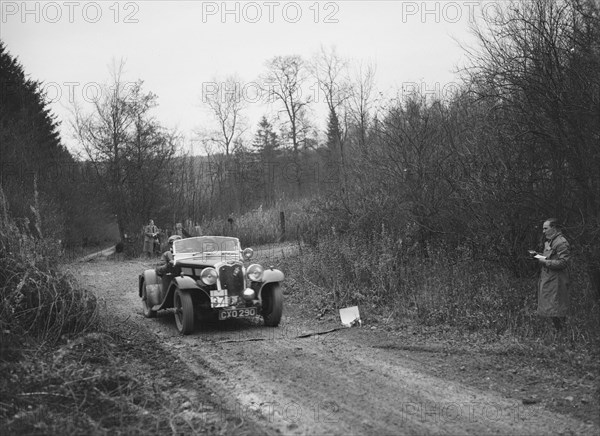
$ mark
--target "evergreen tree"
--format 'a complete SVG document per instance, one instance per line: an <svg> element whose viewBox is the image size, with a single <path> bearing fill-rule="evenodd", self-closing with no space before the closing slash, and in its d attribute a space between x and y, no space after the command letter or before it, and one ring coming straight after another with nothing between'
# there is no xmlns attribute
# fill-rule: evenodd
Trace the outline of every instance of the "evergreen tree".
<svg viewBox="0 0 600 436"><path fill-rule="evenodd" d="M327 133L327 146L332 153L339 154L341 145L341 134L338 117L335 111L330 111L328 120Z"/></svg>
<svg viewBox="0 0 600 436"><path fill-rule="evenodd" d="M264 156L275 157L279 150L280 145L279 138L272 125L264 115L259 124L258 129L253 144L256 149L258 149L260 154Z"/></svg>
<svg viewBox="0 0 600 436"><path fill-rule="evenodd" d="M8 52L4 43L0 40L0 130L1 182L9 203L13 216L32 219L32 213L40 215L48 222L60 215L67 197L67 182L62 175L66 174L65 166L72 168L75 164L71 156L61 143L56 122L47 105L41 84L27 77L21 64ZM32 207L39 209L46 204L54 212L50 215L39 210L32 211ZM36 189L43 194L39 196L38 204L32 203ZM64 217L59 217L61 223Z"/></svg>
<svg viewBox="0 0 600 436"><path fill-rule="evenodd" d="M18 61L9 54L3 42L0 41L0 153L2 157L4 182L9 182L17 176L21 184L31 182L31 175L44 169L50 162L65 159L72 162L72 158L61 143L57 128L57 123L47 107L40 83L26 77L24 70Z"/></svg>
<svg viewBox="0 0 600 436"><path fill-rule="evenodd" d="M41 83L28 77L19 61L9 53L4 43L0 41L0 181L13 216L30 222L29 230L45 236L58 238L68 243L81 241L85 237L93 240L106 219L101 204L97 202L94 194L97 190L93 180L83 178L82 166L71 155L63 145L58 130L58 124L48 107Z"/></svg>
<svg viewBox="0 0 600 436"><path fill-rule="evenodd" d="M273 129L272 125L264 115L259 124L258 129L253 142L253 146L258 150L260 171L264 176L260 184L264 194L264 198L267 205L275 203L275 184L277 172L276 169L279 165L280 145L279 137Z"/></svg>

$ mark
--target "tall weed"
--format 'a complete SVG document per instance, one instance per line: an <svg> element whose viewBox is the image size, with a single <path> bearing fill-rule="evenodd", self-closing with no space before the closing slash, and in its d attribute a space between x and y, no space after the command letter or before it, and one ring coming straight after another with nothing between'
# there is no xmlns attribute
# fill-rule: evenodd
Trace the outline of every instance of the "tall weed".
<svg viewBox="0 0 600 436"><path fill-rule="evenodd" d="M367 236L330 234L322 238L312 247L306 247L302 255L286 263L288 274L296 279L290 283L293 292L299 293L318 307L336 309L352 305L361 305L366 308L380 310L393 310L396 316L410 318L421 324L432 325L444 324L468 331L485 330L500 334L509 334L526 337L538 335L550 325L535 314L537 303L536 272L527 277L515 277L511 271L492 261L479 259L466 247L429 247L424 251L395 237L383 228L380 232ZM574 339L586 342L598 341L600 334L599 307L584 270L576 260L573 264L571 292L571 315L568 322L568 334Z"/></svg>
<svg viewBox="0 0 600 436"><path fill-rule="evenodd" d="M63 335L83 332L93 327L97 321L97 306L95 297L90 293L75 287L74 282L69 275L59 272L57 263L60 253L59 243L53 240L36 237L19 228L8 213L8 208L0 189L0 299L3 303L0 307L0 359L10 359L18 356L25 343L32 340L42 343L54 343Z"/></svg>
<svg viewBox="0 0 600 436"><path fill-rule="evenodd" d="M265 209L261 206L256 209L247 212L241 215L232 215L227 218L216 218L201 224L202 233L206 235L222 235L238 237L244 246L252 246L300 239L310 228L312 216L310 212L310 200L298 200L296 201L279 201L271 208ZM281 213L284 213L285 229L285 234L281 224Z"/></svg>

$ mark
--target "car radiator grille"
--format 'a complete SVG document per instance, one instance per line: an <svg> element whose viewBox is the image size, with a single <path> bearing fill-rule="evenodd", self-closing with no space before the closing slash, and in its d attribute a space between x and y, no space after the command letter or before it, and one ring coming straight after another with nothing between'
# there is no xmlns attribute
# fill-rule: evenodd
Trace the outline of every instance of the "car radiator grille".
<svg viewBox="0 0 600 436"><path fill-rule="evenodd" d="M231 265L222 265L219 269L218 273L221 284L221 288L227 290L230 296L239 294L243 291L244 287L244 281L242 265L238 264Z"/></svg>

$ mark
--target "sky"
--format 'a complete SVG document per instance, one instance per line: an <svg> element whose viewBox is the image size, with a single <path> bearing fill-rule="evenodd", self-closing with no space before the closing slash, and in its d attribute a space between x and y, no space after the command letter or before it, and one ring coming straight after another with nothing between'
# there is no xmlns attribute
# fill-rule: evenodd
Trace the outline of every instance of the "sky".
<svg viewBox="0 0 600 436"><path fill-rule="evenodd" d="M165 126L176 129L186 138L193 153L195 132L210 129L215 123L202 100L202 93L208 84L232 74L239 76L241 88L257 81L266 70L265 63L276 55L299 55L308 60L324 47L355 64L373 64L376 68L375 82L379 93L389 99L406 90L418 89L431 94L442 95L458 83L457 69L466 63L465 51L460 45L474 45L474 39L468 27L491 2L461 1L230 1L226 2L184 1L82 1L30 2L1 0L0 36L11 55L17 58L30 78L42 82L51 108L61 123L61 133L64 141L72 151L78 151L69 124L73 102L77 101L86 110L97 95L98 85L110 81L111 64L125 60L123 79L128 83L142 78L145 90L158 95L158 104L153 113ZM267 108L251 104L246 116L250 134ZM324 128L325 116L323 99L317 95L313 116L318 127Z"/></svg>

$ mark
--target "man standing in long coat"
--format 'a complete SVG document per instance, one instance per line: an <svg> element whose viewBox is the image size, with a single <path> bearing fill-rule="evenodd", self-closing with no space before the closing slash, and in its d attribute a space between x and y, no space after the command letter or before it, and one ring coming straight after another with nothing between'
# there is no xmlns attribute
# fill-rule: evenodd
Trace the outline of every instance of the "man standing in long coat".
<svg viewBox="0 0 600 436"><path fill-rule="evenodd" d="M143 231L144 233L144 237L143 252L149 257L153 257L154 249L155 238L159 231L158 227L154 225L154 222L151 218L148 225L144 227Z"/></svg>
<svg viewBox="0 0 600 436"><path fill-rule="evenodd" d="M555 328L557 332L561 330L563 321L567 314L569 305L569 293L568 289L569 277L568 265L570 257L570 250L568 242L561 233L557 219L550 218L543 223L543 232L546 240L544 246L543 256L538 259L542 266L538 290L538 307L537 311L540 316L551 317Z"/></svg>

